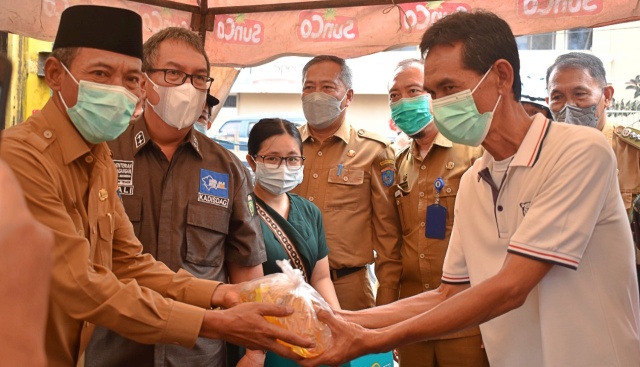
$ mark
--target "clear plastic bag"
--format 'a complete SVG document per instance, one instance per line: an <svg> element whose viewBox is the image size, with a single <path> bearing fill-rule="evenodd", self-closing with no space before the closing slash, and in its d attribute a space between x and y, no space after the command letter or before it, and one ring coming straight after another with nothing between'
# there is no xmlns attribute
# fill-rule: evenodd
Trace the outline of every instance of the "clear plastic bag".
<svg viewBox="0 0 640 367"><path fill-rule="evenodd" d="M240 292L240 297L243 302L258 302L288 306L294 309L294 313L286 317L275 317L269 316L265 317L269 322L308 338L315 342L315 348L303 348L286 343L280 340L278 342L291 348L293 352L305 358L315 357L323 353L330 344L331 332L328 327L317 319L315 306L331 312L331 308L317 291L305 282L300 270L292 268L288 260L276 260L277 265L282 269L283 273L272 274L246 282Z"/></svg>

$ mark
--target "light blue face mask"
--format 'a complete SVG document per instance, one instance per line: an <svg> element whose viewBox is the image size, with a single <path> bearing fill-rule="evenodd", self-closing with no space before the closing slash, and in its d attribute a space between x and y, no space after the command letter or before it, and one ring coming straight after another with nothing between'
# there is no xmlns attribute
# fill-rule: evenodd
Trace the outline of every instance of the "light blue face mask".
<svg viewBox="0 0 640 367"><path fill-rule="evenodd" d="M198 121L196 121L193 126L195 130L201 132L201 133L206 135L207 128L207 124L206 123L202 123Z"/></svg>
<svg viewBox="0 0 640 367"><path fill-rule="evenodd" d="M395 123L403 132L409 136L415 135L430 123L433 119L430 111L428 95L422 95L410 98L403 98L395 102L390 103L391 113L392 119Z"/></svg>
<svg viewBox="0 0 640 367"><path fill-rule="evenodd" d="M73 124L85 140L93 144L114 140L125 131L129 124L137 102L138 98L124 87L91 82L82 79L79 83L62 63L64 69L79 86L76 104L69 109L60 92L58 94Z"/></svg>
<svg viewBox="0 0 640 367"><path fill-rule="evenodd" d="M440 133L453 142L470 146L479 146L485 138L489 130L493 115L501 99L500 95L492 111L481 114L478 111L472 95L487 76L491 70L491 67L485 74L472 91L468 89L445 97L436 99L432 101L434 121Z"/></svg>

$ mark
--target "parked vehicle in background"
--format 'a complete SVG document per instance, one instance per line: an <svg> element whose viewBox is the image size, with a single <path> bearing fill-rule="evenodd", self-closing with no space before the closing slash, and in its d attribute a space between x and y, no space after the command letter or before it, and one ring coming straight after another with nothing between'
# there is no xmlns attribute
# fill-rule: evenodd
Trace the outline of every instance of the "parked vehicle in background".
<svg viewBox="0 0 640 367"><path fill-rule="evenodd" d="M267 114L262 115L257 115L239 116L228 120L220 124L214 124L207 134L211 138L225 148L233 152L247 167L246 156L248 150L247 145L249 133L255 124L262 118L278 118L285 119L299 126L304 124L307 120L301 115L289 115L285 114L281 115Z"/></svg>

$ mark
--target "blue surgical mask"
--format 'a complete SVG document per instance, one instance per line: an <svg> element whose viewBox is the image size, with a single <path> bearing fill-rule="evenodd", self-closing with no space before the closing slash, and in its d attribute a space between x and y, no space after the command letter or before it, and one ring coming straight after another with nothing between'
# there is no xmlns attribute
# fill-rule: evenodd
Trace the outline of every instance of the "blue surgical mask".
<svg viewBox="0 0 640 367"><path fill-rule="evenodd" d="M429 124L433 119L430 110L428 97L426 94L410 98L403 98L395 102L390 103L391 112L391 116L396 125L406 134L409 136L416 134Z"/></svg>
<svg viewBox="0 0 640 367"><path fill-rule="evenodd" d="M76 104L69 109L60 92L58 94L73 124L85 140L93 144L114 140L125 131L129 124L138 99L135 95L123 87L91 82L83 80L77 81L65 66L61 64L66 71L79 86Z"/></svg>
<svg viewBox="0 0 640 367"><path fill-rule="evenodd" d="M478 111L472 95L487 76L492 69L489 69L471 92L469 89L441 98L432 101L434 121L440 133L453 142L470 146L479 146L484 140L489 130L492 121L493 115L501 99L500 95L492 111L481 114Z"/></svg>
<svg viewBox="0 0 640 367"><path fill-rule="evenodd" d="M303 167L301 167L297 170L292 170L288 168L284 162L277 166L253 160L256 164L255 177L256 182L267 191L275 195L279 195L287 192L291 190L301 183L303 178Z"/></svg>
<svg viewBox="0 0 640 367"><path fill-rule="evenodd" d="M194 129L206 135L207 127L207 123L202 123L198 121L196 121L193 126L194 126Z"/></svg>

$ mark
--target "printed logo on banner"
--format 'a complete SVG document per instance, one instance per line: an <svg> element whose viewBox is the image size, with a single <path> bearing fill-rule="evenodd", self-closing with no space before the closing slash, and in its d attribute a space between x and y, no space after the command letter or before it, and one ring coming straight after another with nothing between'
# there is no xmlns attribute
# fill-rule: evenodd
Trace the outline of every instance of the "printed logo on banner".
<svg viewBox="0 0 640 367"><path fill-rule="evenodd" d="M229 195L228 191L229 175L225 173L220 173L203 169L200 169L200 185L198 195L198 201L228 208L229 202Z"/></svg>
<svg viewBox="0 0 640 367"><path fill-rule="evenodd" d="M263 22L247 19L245 14L238 14L236 15L216 15L214 28L216 39L226 43L252 45L258 45L262 43L264 38L264 26Z"/></svg>
<svg viewBox="0 0 640 367"><path fill-rule="evenodd" d="M522 17L531 18L549 18L573 16L595 15L603 11L604 0L518 0L518 15Z"/></svg>
<svg viewBox="0 0 640 367"><path fill-rule="evenodd" d="M309 42L344 41L352 41L359 38L358 24L356 18L337 15L337 10L333 8L328 8L324 12L316 11L303 11L299 13L299 25L297 29L298 38L302 41Z"/></svg>
<svg viewBox="0 0 640 367"><path fill-rule="evenodd" d="M466 12L471 11L471 6L465 3L457 3L441 1L428 1L430 2L398 4L404 11L399 14L403 31L408 32L422 32L435 22L450 14L462 11Z"/></svg>

